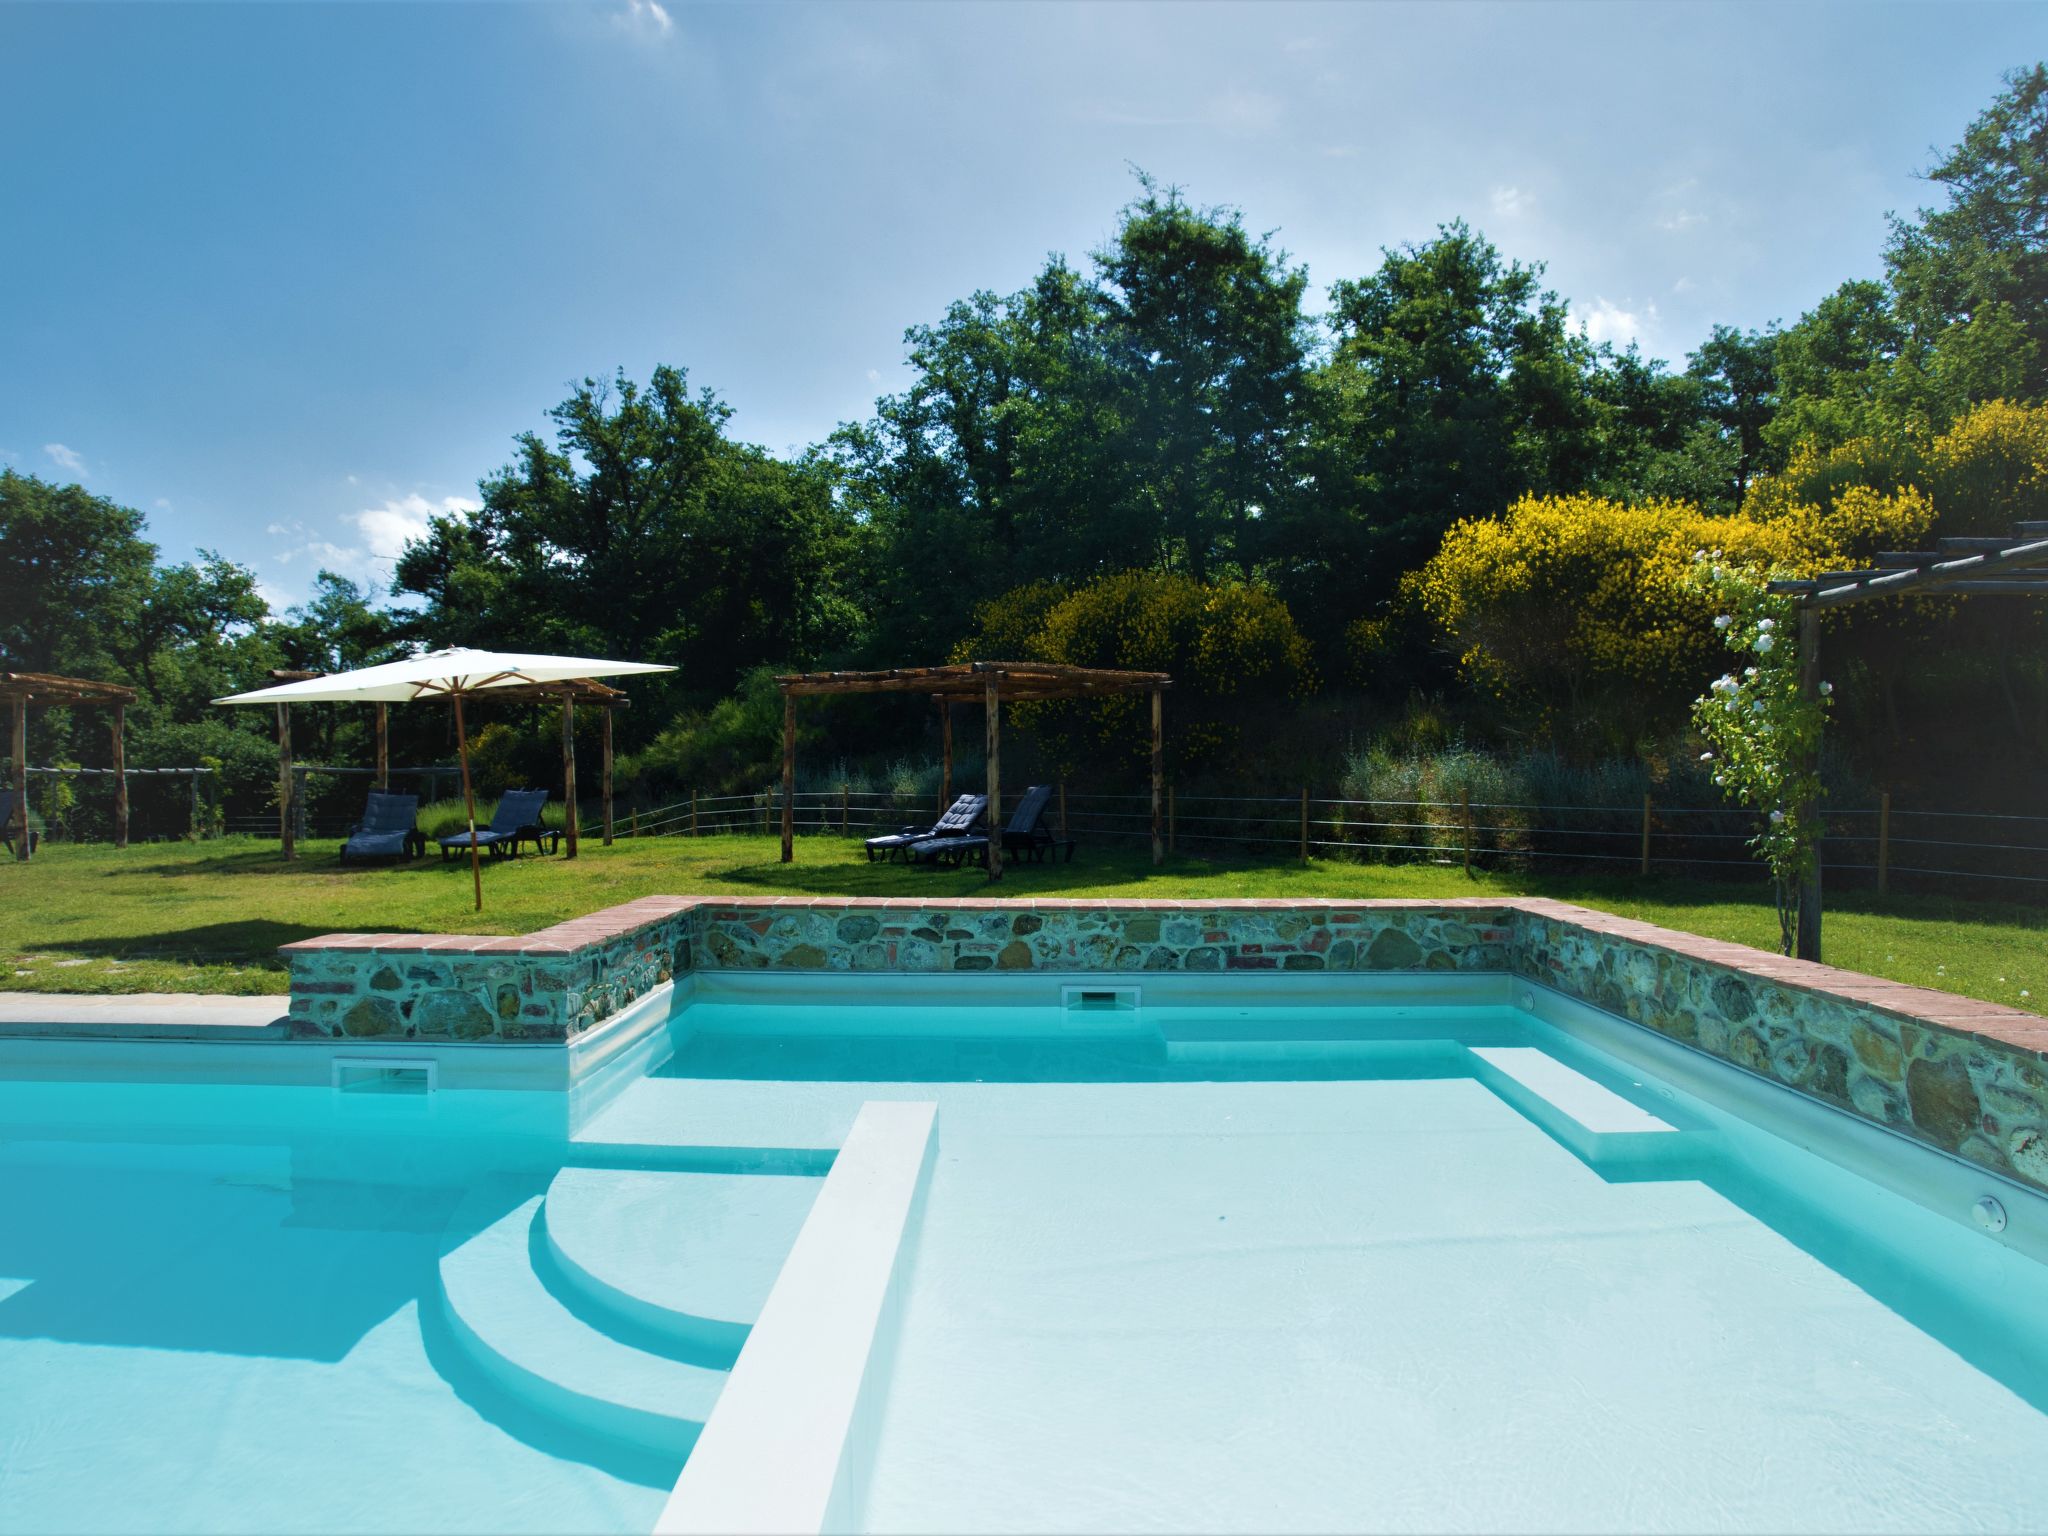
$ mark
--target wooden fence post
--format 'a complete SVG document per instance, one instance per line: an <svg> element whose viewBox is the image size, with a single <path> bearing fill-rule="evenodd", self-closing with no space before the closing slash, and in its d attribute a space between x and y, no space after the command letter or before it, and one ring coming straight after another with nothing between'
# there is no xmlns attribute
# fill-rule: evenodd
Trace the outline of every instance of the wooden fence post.
<svg viewBox="0 0 2048 1536"><path fill-rule="evenodd" d="M1650 873L1650 851L1652 800L1651 794L1646 791L1643 797L1641 828L1640 867L1639 874L1646 876Z"/></svg>
<svg viewBox="0 0 2048 1536"><path fill-rule="evenodd" d="M690 835L694 838L700 835L699 826L698 791L693 789L690 796Z"/></svg>
<svg viewBox="0 0 2048 1536"><path fill-rule="evenodd" d="M1309 791L1307 786L1302 786L1300 800L1300 858L1305 865L1309 859Z"/></svg>
<svg viewBox="0 0 2048 1536"><path fill-rule="evenodd" d="M842 780L841 808L842 815L841 833L843 837L850 834L850 796L849 785Z"/></svg>
<svg viewBox="0 0 2048 1536"><path fill-rule="evenodd" d="M191 771L188 777L190 788L190 837L195 841L202 839L202 822L200 776L200 770L195 769Z"/></svg>
<svg viewBox="0 0 2048 1536"><path fill-rule="evenodd" d="M1469 790L1469 786L1461 789L1461 801L1463 832L1463 870L1468 879L1471 873L1471 860L1473 836L1473 825Z"/></svg>
<svg viewBox="0 0 2048 1536"><path fill-rule="evenodd" d="M639 837L639 825L638 812L636 808L629 812L628 838L635 838Z"/></svg>
<svg viewBox="0 0 2048 1536"><path fill-rule="evenodd" d="M1888 891L1889 854L1889 825L1891 810L1891 793L1887 790L1882 792L1880 798L1876 864L1877 892L1882 895Z"/></svg>
<svg viewBox="0 0 2048 1536"><path fill-rule="evenodd" d="M116 848L126 848L128 844L130 807L125 764L125 706L119 702L113 705L111 745L114 787L114 834Z"/></svg>

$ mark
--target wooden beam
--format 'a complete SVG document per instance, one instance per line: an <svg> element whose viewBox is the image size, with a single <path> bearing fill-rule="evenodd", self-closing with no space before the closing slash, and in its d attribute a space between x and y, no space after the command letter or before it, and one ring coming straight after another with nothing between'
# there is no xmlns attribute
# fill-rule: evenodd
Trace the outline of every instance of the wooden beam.
<svg viewBox="0 0 2048 1536"><path fill-rule="evenodd" d="M1163 775L1163 691L1155 686L1150 693L1150 778L1151 800L1151 842L1152 862L1154 866L1163 865L1165 853L1162 823Z"/></svg>
<svg viewBox="0 0 2048 1536"><path fill-rule="evenodd" d="M1000 707L999 674L988 673L985 682L987 798L986 811L988 834L986 865L989 881L999 881L1002 873L1002 833L1000 777Z"/></svg>
<svg viewBox="0 0 2048 1536"><path fill-rule="evenodd" d="M26 693L12 696L11 747L10 752L16 800L16 829L15 855L18 861L27 861L31 856L27 762Z"/></svg>
<svg viewBox="0 0 2048 1536"><path fill-rule="evenodd" d="M574 739L574 697L564 695L561 705L561 726L565 811L565 858L573 859L578 855L579 827Z"/></svg>
<svg viewBox="0 0 2048 1536"><path fill-rule="evenodd" d="M125 704L117 702L114 706L111 734L112 766L114 781L114 831L116 849L128 847L130 811L125 759Z"/></svg>
<svg viewBox="0 0 2048 1536"><path fill-rule="evenodd" d="M1821 925L1821 876L1819 842L1816 838L1812 866L1800 885L1795 948L1797 958L1817 962L1822 958ZM1819 645L1818 611L1810 605L1800 609L1798 685L1803 698L1817 707L1819 699L1818 649ZM1810 798L1797 808L1805 826L1812 827L1818 814L1818 804ZM1818 769L1818 746L1816 742L1814 760L1804 765L1810 772Z"/></svg>
<svg viewBox="0 0 2048 1536"><path fill-rule="evenodd" d="M289 703L276 704L277 734L279 750L279 801L281 855L286 861L296 858L293 810L293 762Z"/></svg>
<svg viewBox="0 0 2048 1536"><path fill-rule="evenodd" d="M389 790L389 703L380 701L374 704L373 717L375 784L379 790Z"/></svg>
<svg viewBox="0 0 2048 1536"><path fill-rule="evenodd" d="M474 797L467 750L466 728L463 705L464 695L460 690L453 693L454 710L458 733L458 748L467 825L470 860L472 869L475 910L481 911L480 854L477 837Z"/></svg>
<svg viewBox="0 0 2048 1536"><path fill-rule="evenodd" d="M780 861L786 864L793 862L794 808L795 718L794 713L795 695L785 692L783 738L781 832Z"/></svg>
<svg viewBox="0 0 2048 1536"><path fill-rule="evenodd" d="M607 704L602 713L601 793L602 797L602 845L608 847L614 842L614 771L613 708Z"/></svg>

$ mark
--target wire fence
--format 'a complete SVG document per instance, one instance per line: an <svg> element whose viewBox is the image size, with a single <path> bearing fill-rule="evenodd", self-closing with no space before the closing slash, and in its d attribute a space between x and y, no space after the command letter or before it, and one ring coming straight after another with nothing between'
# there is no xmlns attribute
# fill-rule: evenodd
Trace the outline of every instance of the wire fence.
<svg viewBox="0 0 2048 1536"><path fill-rule="evenodd" d="M1753 815L1729 808L1657 804L1653 796L1634 806L1419 800L1384 801L1313 795L1306 788L1292 796L1183 795L1169 788L1159 809L1159 837L1169 851L1275 859L1341 858L1365 861L1449 863L1471 868L1586 869L1735 876L1761 868L1749 845L1757 827ZM2021 899L2048 897L2048 815L1896 807L1885 795L1874 806L1828 806L1822 856L1828 879L1888 889L1951 887ZM791 802L793 829L798 836L867 837L929 824L941 806L895 794L846 788L799 790ZM782 793L777 789L748 794L696 795L619 819L620 836L779 835ZM1048 813L1051 823L1083 844L1147 845L1154 832L1150 793L1071 793L1060 784Z"/></svg>

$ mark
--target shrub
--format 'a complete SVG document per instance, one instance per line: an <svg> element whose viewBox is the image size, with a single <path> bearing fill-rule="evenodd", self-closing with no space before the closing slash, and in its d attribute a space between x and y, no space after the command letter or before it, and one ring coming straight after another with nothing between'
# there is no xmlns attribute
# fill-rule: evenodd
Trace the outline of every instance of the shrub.
<svg viewBox="0 0 2048 1536"><path fill-rule="evenodd" d="M1200 583L1182 575L1133 570L1106 575L1060 596L1046 583L1018 589L983 607L980 633L955 650L957 658L998 659L998 649L1009 649L1019 658L1082 666L1168 672L1174 680L1167 702L1169 751L1178 770L1212 766L1231 755L1261 716L1313 690L1309 645L1283 602L1265 590L1237 583ZM1050 756L1067 772L1087 762L1136 770L1149 760L1148 700L1135 694L1017 706L1018 722L1038 732Z"/></svg>

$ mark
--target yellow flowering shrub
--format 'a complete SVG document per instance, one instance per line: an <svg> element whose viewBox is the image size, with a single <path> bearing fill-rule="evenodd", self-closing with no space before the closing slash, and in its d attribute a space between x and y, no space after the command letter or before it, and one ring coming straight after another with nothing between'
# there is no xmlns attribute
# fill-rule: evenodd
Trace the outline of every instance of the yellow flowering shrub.
<svg viewBox="0 0 2048 1536"><path fill-rule="evenodd" d="M1035 659L1073 665L1168 672L1175 681L1167 697L1167 739L1173 763L1187 769L1213 760L1239 743L1244 723L1263 708L1300 697L1314 688L1309 646L1284 603L1263 589L1232 583L1203 584L1181 575L1135 570L1106 575L1067 592L1038 583L1002 595L979 610L979 632L956 648L955 659ZM1016 706L1018 722L1035 730L1061 764L1072 768L1085 761L1116 762L1131 768L1149 760L1149 700L1143 695L1116 695L1101 699Z"/></svg>
<svg viewBox="0 0 2048 1536"><path fill-rule="evenodd" d="M1974 407L1933 443L1929 456L1933 499L1940 512L1940 533L1947 535L2010 535L2016 522L2048 518L2048 405L2022 405L2000 400Z"/></svg>
<svg viewBox="0 0 2048 1536"><path fill-rule="evenodd" d="M1696 550L1719 550L1730 563L1795 567L1810 563L1787 527L1736 517L1714 517L1674 500L1627 504L1591 495L1522 498L1502 518L1464 520L1451 527L1437 556L1406 580L1406 597L1421 610L1438 642L1453 648L1463 672L1507 701L1543 712L1586 709L1597 701L1618 724L1637 728L1681 709L1716 661L1719 648L1706 602L1690 579Z"/></svg>

